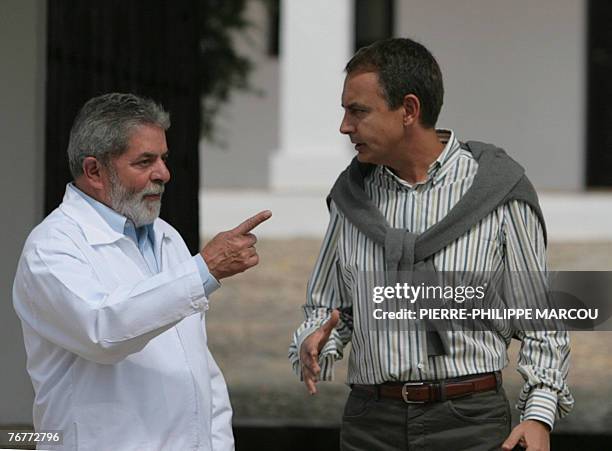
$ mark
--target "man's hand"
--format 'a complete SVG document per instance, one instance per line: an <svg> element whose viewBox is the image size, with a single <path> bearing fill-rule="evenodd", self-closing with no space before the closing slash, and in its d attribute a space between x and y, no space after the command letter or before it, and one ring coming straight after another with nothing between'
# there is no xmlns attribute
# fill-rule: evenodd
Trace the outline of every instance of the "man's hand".
<svg viewBox="0 0 612 451"><path fill-rule="evenodd" d="M233 229L219 233L210 241L204 246L200 253L206 263L211 274L218 280L235 275L248 269L258 264L259 257L254 246L257 241L256 236L250 232L257 226L268 219L272 216L272 211L266 210L258 213L245 221Z"/></svg>
<svg viewBox="0 0 612 451"><path fill-rule="evenodd" d="M501 447L503 451L511 451L517 444L529 451L549 451L550 447L549 442L549 429L545 424L534 420L525 420L516 426Z"/></svg>
<svg viewBox="0 0 612 451"><path fill-rule="evenodd" d="M306 386L310 394L313 395L317 393L316 385L321 369L318 361L320 351L328 340L331 333L339 321L339 310L333 310L330 319L304 340L300 348L300 360L303 379Z"/></svg>

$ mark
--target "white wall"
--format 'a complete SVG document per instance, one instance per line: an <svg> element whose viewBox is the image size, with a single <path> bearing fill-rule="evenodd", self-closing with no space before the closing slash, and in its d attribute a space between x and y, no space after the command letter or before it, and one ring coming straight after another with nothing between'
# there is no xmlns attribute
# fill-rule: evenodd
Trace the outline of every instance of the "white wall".
<svg viewBox="0 0 612 451"><path fill-rule="evenodd" d="M586 0L396 0L396 35L413 37L422 42L433 52L442 67L446 91L445 102L438 126L454 128L461 140L478 139L499 144L524 165L536 188L554 190L579 190L584 187L585 147ZM252 77L253 84L262 94L235 93L219 122L224 131L228 146L224 149L203 142L201 146L202 187L207 188L266 188L270 186L269 159L279 145L279 62L265 54L267 19L263 1L249 0L247 14L254 26L247 36L239 38L239 48L250 56L256 65ZM346 61L338 61L339 71Z"/></svg>
<svg viewBox="0 0 612 451"><path fill-rule="evenodd" d="M475 139L491 142L503 147L527 169L527 173L537 188L578 190L584 187L585 145L585 113L586 93L585 78L586 0L396 0L396 35L410 37L422 42L436 57L442 69L446 89L445 102L438 126L453 128L461 140Z"/></svg>
<svg viewBox="0 0 612 451"><path fill-rule="evenodd" d="M281 192L327 191L332 186L338 175L349 163L354 153L346 136L342 136L338 131L342 116L340 96L344 79L343 64L353 53L353 0L311 0L307 1L283 0L281 4L281 31L280 108L280 143L270 162L270 185L273 190Z"/></svg>
<svg viewBox="0 0 612 451"><path fill-rule="evenodd" d="M269 180L269 155L278 148L279 72L278 58L267 55L267 46L268 21L265 2L258 0L247 0L246 16L252 27L243 35L236 37L236 45L239 53L247 55L254 64L254 69L249 78L254 92L234 92L228 105L223 108L217 122L220 135L225 141L225 146L215 145L203 140L200 144L200 185L206 188L267 188Z"/></svg>
<svg viewBox="0 0 612 451"><path fill-rule="evenodd" d="M3 216L0 237L0 247L2 254L0 261L0 354L1 362L0 395L0 425L22 423L31 424L33 392L30 380L25 369L25 353L20 323L12 307L11 289L17 261L27 234L41 219L43 211L44 99L44 72L46 64L45 38L46 10L46 1L30 0L3 0L0 4L0 60L2 65L0 88L0 135L2 139L0 174L1 185L0 194Z"/></svg>

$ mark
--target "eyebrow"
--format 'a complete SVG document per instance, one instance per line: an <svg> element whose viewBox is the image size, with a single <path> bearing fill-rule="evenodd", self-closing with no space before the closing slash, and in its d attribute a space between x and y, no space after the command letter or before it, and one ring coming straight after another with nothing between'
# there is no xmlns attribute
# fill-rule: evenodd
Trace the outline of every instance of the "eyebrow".
<svg viewBox="0 0 612 451"><path fill-rule="evenodd" d="M157 153L151 152L144 152L140 154L134 159L147 158L155 158L159 155ZM158 156L162 156L160 157L168 156L169 152L170 151L167 151L162 154Z"/></svg>
<svg viewBox="0 0 612 451"><path fill-rule="evenodd" d="M362 109L370 109L367 106L358 102L353 102L347 105L341 104L342 107L346 109L353 109L357 108Z"/></svg>

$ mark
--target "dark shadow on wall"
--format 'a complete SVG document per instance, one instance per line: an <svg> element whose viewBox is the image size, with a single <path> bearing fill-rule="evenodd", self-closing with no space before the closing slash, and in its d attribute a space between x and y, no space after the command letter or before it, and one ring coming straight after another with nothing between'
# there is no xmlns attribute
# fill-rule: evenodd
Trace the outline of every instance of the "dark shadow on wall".
<svg viewBox="0 0 612 451"><path fill-rule="evenodd" d="M587 152L586 179L588 188L612 188L612 129L610 125L612 121L612 78L610 74L612 70L612 28L610 24L612 20L612 3L608 0L589 0L587 18L588 22L587 63L588 71L587 84L588 88L587 101L587 119L586 128Z"/></svg>
<svg viewBox="0 0 612 451"><path fill-rule="evenodd" d="M321 451L339 451L340 430L336 428L283 427L238 427L234 428L236 451L310 451L314 450ZM612 440L612 436L601 435L557 434L552 433L551 438L551 444L550 449L556 451L574 451L578 449L587 450L600 450L609 449ZM461 449L459 444L457 449Z"/></svg>
<svg viewBox="0 0 612 451"><path fill-rule="evenodd" d="M109 92L130 92L151 98L161 103L171 114L172 126L166 134L171 156L169 162L172 179L165 192L161 215L178 229L192 252L199 250L198 196L199 186L198 149L201 123L200 110L201 74L199 64L202 1L188 0L135 2L116 0L94 1L66 0L49 0L47 19L48 23L47 58L45 182L45 215L53 210L61 201L67 182L71 180L67 164L66 151L71 124L79 108L91 97Z"/></svg>
<svg viewBox="0 0 612 451"><path fill-rule="evenodd" d="M234 426L236 451L310 451L314 450L321 451L339 451L340 430L336 427L325 428L321 427L275 426L264 427L258 426ZM551 444L550 449L556 451L574 451L578 449L591 451L608 449L612 439L612 435L568 434L553 434L551 436ZM0 449L6 448L19 449L36 449L28 444L5 443L6 433L1 434L3 439L0 443ZM31 426L23 426L3 427L0 431L17 430L24 432L32 432Z"/></svg>

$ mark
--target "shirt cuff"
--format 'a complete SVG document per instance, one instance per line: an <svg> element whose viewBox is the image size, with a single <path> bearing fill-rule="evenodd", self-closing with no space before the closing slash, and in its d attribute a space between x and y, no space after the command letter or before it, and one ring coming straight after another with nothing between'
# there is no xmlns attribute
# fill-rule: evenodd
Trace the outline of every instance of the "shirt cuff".
<svg viewBox="0 0 612 451"><path fill-rule="evenodd" d="M211 274L201 254L196 254L193 258L197 264L200 276L207 297L208 297L221 286L220 282Z"/></svg>
<svg viewBox="0 0 612 451"><path fill-rule="evenodd" d="M530 420L536 420L548 425L551 431L553 430L557 408L558 399L557 398L557 393L543 388L533 388L524 403L524 409L521 417L521 421Z"/></svg>
<svg viewBox="0 0 612 451"><path fill-rule="evenodd" d="M334 328L328 340L319 353L319 364L321 368L321 372L319 376L320 381L334 381L334 362L343 358L343 344L336 330ZM291 362L295 374L303 381L303 377L299 357L299 351L304 340L319 328L317 327L310 327L299 334L294 334L294 339L290 345L288 358Z"/></svg>

